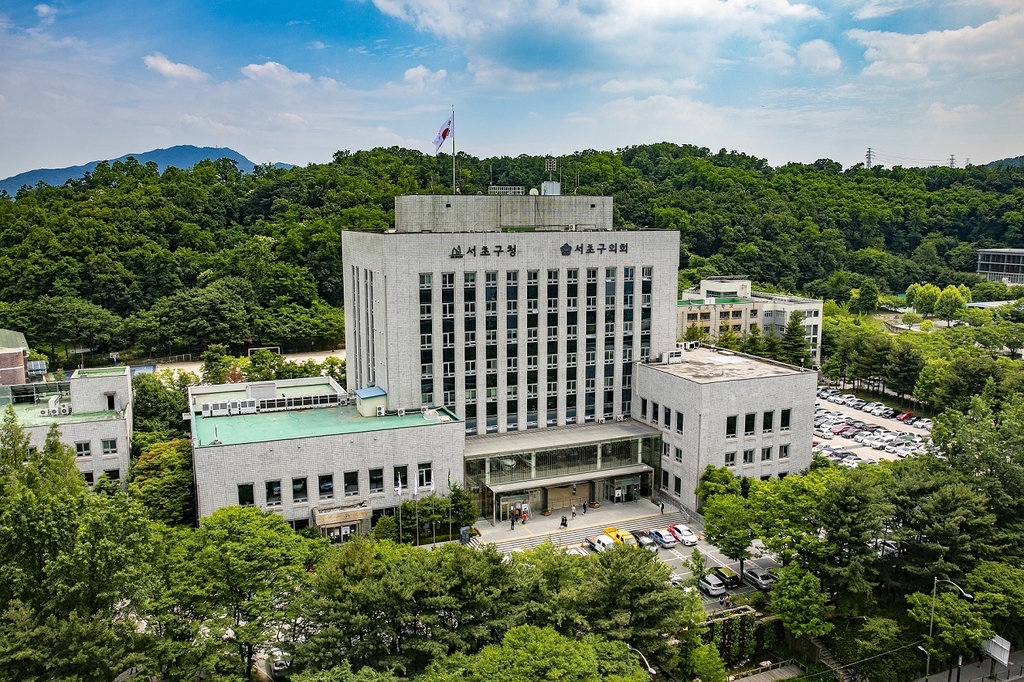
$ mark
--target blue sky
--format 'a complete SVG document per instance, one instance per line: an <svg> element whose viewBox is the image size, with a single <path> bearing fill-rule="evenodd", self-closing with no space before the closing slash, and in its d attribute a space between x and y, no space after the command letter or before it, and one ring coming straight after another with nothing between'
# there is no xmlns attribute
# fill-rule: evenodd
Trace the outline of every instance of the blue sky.
<svg viewBox="0 0 1024 682"><path fill-rule="evenodd" d="M24 3L0 0L0 178L37 167L58 167L179 144L232 147L255 161L324 162L337 150L399 145L432 152L431 140L454 104L458 147L474 155L558 154L665 141L739 150L767 158L773 165L829 157L848 166L863 160L869 146L882 164L923 165L956 156L958 164L1024 155L1024 0L320 0L288 3L260 0Z"/></svg>

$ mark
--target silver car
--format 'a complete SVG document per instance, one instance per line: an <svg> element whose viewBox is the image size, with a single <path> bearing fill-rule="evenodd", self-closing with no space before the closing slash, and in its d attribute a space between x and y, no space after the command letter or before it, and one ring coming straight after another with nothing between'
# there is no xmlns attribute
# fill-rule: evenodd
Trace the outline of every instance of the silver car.
<svg viewBox="0 0 1024 682"><path fill-rule="evenodd" d="M743 576L746 581L753 586L762 590L766 590L770 589L774 581L774 577L765 569L755 566L747 568L743 571Z"/></svg>

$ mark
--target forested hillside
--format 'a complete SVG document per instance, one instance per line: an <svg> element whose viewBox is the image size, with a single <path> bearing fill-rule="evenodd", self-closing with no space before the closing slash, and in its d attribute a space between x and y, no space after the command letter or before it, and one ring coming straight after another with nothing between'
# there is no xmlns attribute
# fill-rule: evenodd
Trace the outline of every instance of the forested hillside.
<svg viewBox="0 0 1024 682"><path fill-rule="evenodd" d="M336 153L332 163L285 170L263 167L242 174L231 161L204 162L187 171L127 161L99 165L93 174L60 187L39 186L10 197L0 193L0 326L25 330L32 347L60 358L65 345L163 355L200 350L217 341L234 346L279 345L293 349L335 345L343 339L340 232L345 229L379 229L392 225L395 194L451 191L451 157L392 148ZM771 168L765 161L745 154L663 143L606 152L589 150L559 159L563 191L614 195L616 225L680 230L682 278L692 281L709 274L744 274L763 284L843 301L865 276L872 276L883 291L899 292L912 282L973 283L976 247L1024 246L1024 168L849 169L829 160ZM459 154L460 192L486 193L488 183L535 186L547 177L542 156L481 159Z"/></svg>

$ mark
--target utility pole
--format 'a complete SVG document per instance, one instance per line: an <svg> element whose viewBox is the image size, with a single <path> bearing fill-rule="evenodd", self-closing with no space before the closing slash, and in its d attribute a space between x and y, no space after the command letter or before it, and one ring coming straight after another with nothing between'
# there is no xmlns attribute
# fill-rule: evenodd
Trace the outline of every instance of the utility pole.
<svg viewBox="0 0 1024 682"><path fill-rule="evenodd" d="M949 158L949 167L952 168L956 168L956 166L955 155L951 154Z"/></svg>
<svg viewBox="0 0 1024 682"><path fill-rule="evenodd" d="M872 168L873 154L872 148L868 147L867 149L866 156L867 168Z"/></svg>

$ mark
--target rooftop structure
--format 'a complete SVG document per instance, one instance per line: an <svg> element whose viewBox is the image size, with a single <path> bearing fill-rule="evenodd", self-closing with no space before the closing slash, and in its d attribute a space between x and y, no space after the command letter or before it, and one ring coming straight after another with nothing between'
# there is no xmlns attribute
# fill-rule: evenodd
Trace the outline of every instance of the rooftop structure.
<svg viewBox="0 0 1024 682"><path fill-rule="evenodd" d="M701 346L687 351L682 351L669 362L660 364L652 363L647 365L650 369L669 374L698 383L708 383L785 376L801 373L801 369L786 364L731 351Z"/></svg>
<svg viewBox="0 0 1024 682"><path fill-rule="evenodd" d="M400 233L433 232L499 232L507 230L556 231L570 230L575 231L612 230L612 198L596 196L528 195L499 194L486 196L438 195L409 195L395 197L395 230Z"/></svg>

